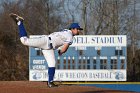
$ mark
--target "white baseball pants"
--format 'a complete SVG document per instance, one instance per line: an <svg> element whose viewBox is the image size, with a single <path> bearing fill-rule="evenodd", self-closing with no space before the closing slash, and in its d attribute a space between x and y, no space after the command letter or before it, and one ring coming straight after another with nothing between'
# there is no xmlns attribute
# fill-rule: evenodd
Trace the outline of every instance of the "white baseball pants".
<svg viewBox="0 0 140 93"><path fill-rule="evenodd" d="M55 60L54 49L50 49L50 43L48 37L49 36L44 36L32 38L29 38L25 36L26 37L21 37L20 39L23 45L25 45L29 46L44 49L42 51L45 58L48 64L48 67L55 67L56 60L55 62Z"/></svg>

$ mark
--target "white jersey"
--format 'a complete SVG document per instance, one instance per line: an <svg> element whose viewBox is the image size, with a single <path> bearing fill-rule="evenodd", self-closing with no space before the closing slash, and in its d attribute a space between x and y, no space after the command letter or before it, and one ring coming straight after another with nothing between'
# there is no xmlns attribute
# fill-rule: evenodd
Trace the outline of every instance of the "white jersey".
<svg viewBox="0 0 140 93"><path fill-rule="evenodd" d="M59 32L55 32L49 35L50 38L51 36L51 41L54 49L55 49L61 46L66 43L67 43L71 45L73 40L73 35L71 31L72 30L65 29L64 30Z"/></svg>

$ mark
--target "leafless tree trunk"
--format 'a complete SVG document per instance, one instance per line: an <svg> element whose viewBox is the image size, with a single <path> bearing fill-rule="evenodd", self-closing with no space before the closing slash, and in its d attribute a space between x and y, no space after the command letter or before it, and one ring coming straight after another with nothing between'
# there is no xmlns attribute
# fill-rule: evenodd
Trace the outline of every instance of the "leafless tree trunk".
<svg viewBox="0 0 140 93"><path fill-rule="evenodd" d="M83 23L83 33L84 35L87 34L87 1L89 0L84 0L82 1L83 5L82 15Z"/></svg>

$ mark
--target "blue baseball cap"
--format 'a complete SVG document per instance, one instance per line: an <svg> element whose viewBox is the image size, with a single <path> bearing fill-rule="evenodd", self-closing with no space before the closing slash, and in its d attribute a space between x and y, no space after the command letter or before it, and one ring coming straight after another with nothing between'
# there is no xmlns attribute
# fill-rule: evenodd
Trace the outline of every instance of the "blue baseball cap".
<svg viewBox="0 0 140 93"><path fill-rule="evenodd" d="M76 28L80 30L83 30L83 27L82 29L78 23L72 23L69 28L70 29Z"/></svg>

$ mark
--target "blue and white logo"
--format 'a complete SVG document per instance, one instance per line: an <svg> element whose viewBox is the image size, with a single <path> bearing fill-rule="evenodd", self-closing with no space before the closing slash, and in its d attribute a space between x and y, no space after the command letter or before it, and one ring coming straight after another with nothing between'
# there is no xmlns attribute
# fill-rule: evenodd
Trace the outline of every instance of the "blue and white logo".
<svg viewBox="0 0 140 93"><path fill-rule="evenodd" d="M33 79L37 80L42 78L42 77L41 73L37 72L33 72L32 75L33 73Z"/></svg>
<svg viewBox="0 0 140 93"><path fill-rule="evenodd" d="M120 80L124 79L125 78L123 73L121 72L115 72L115 79Z"/></svg>

